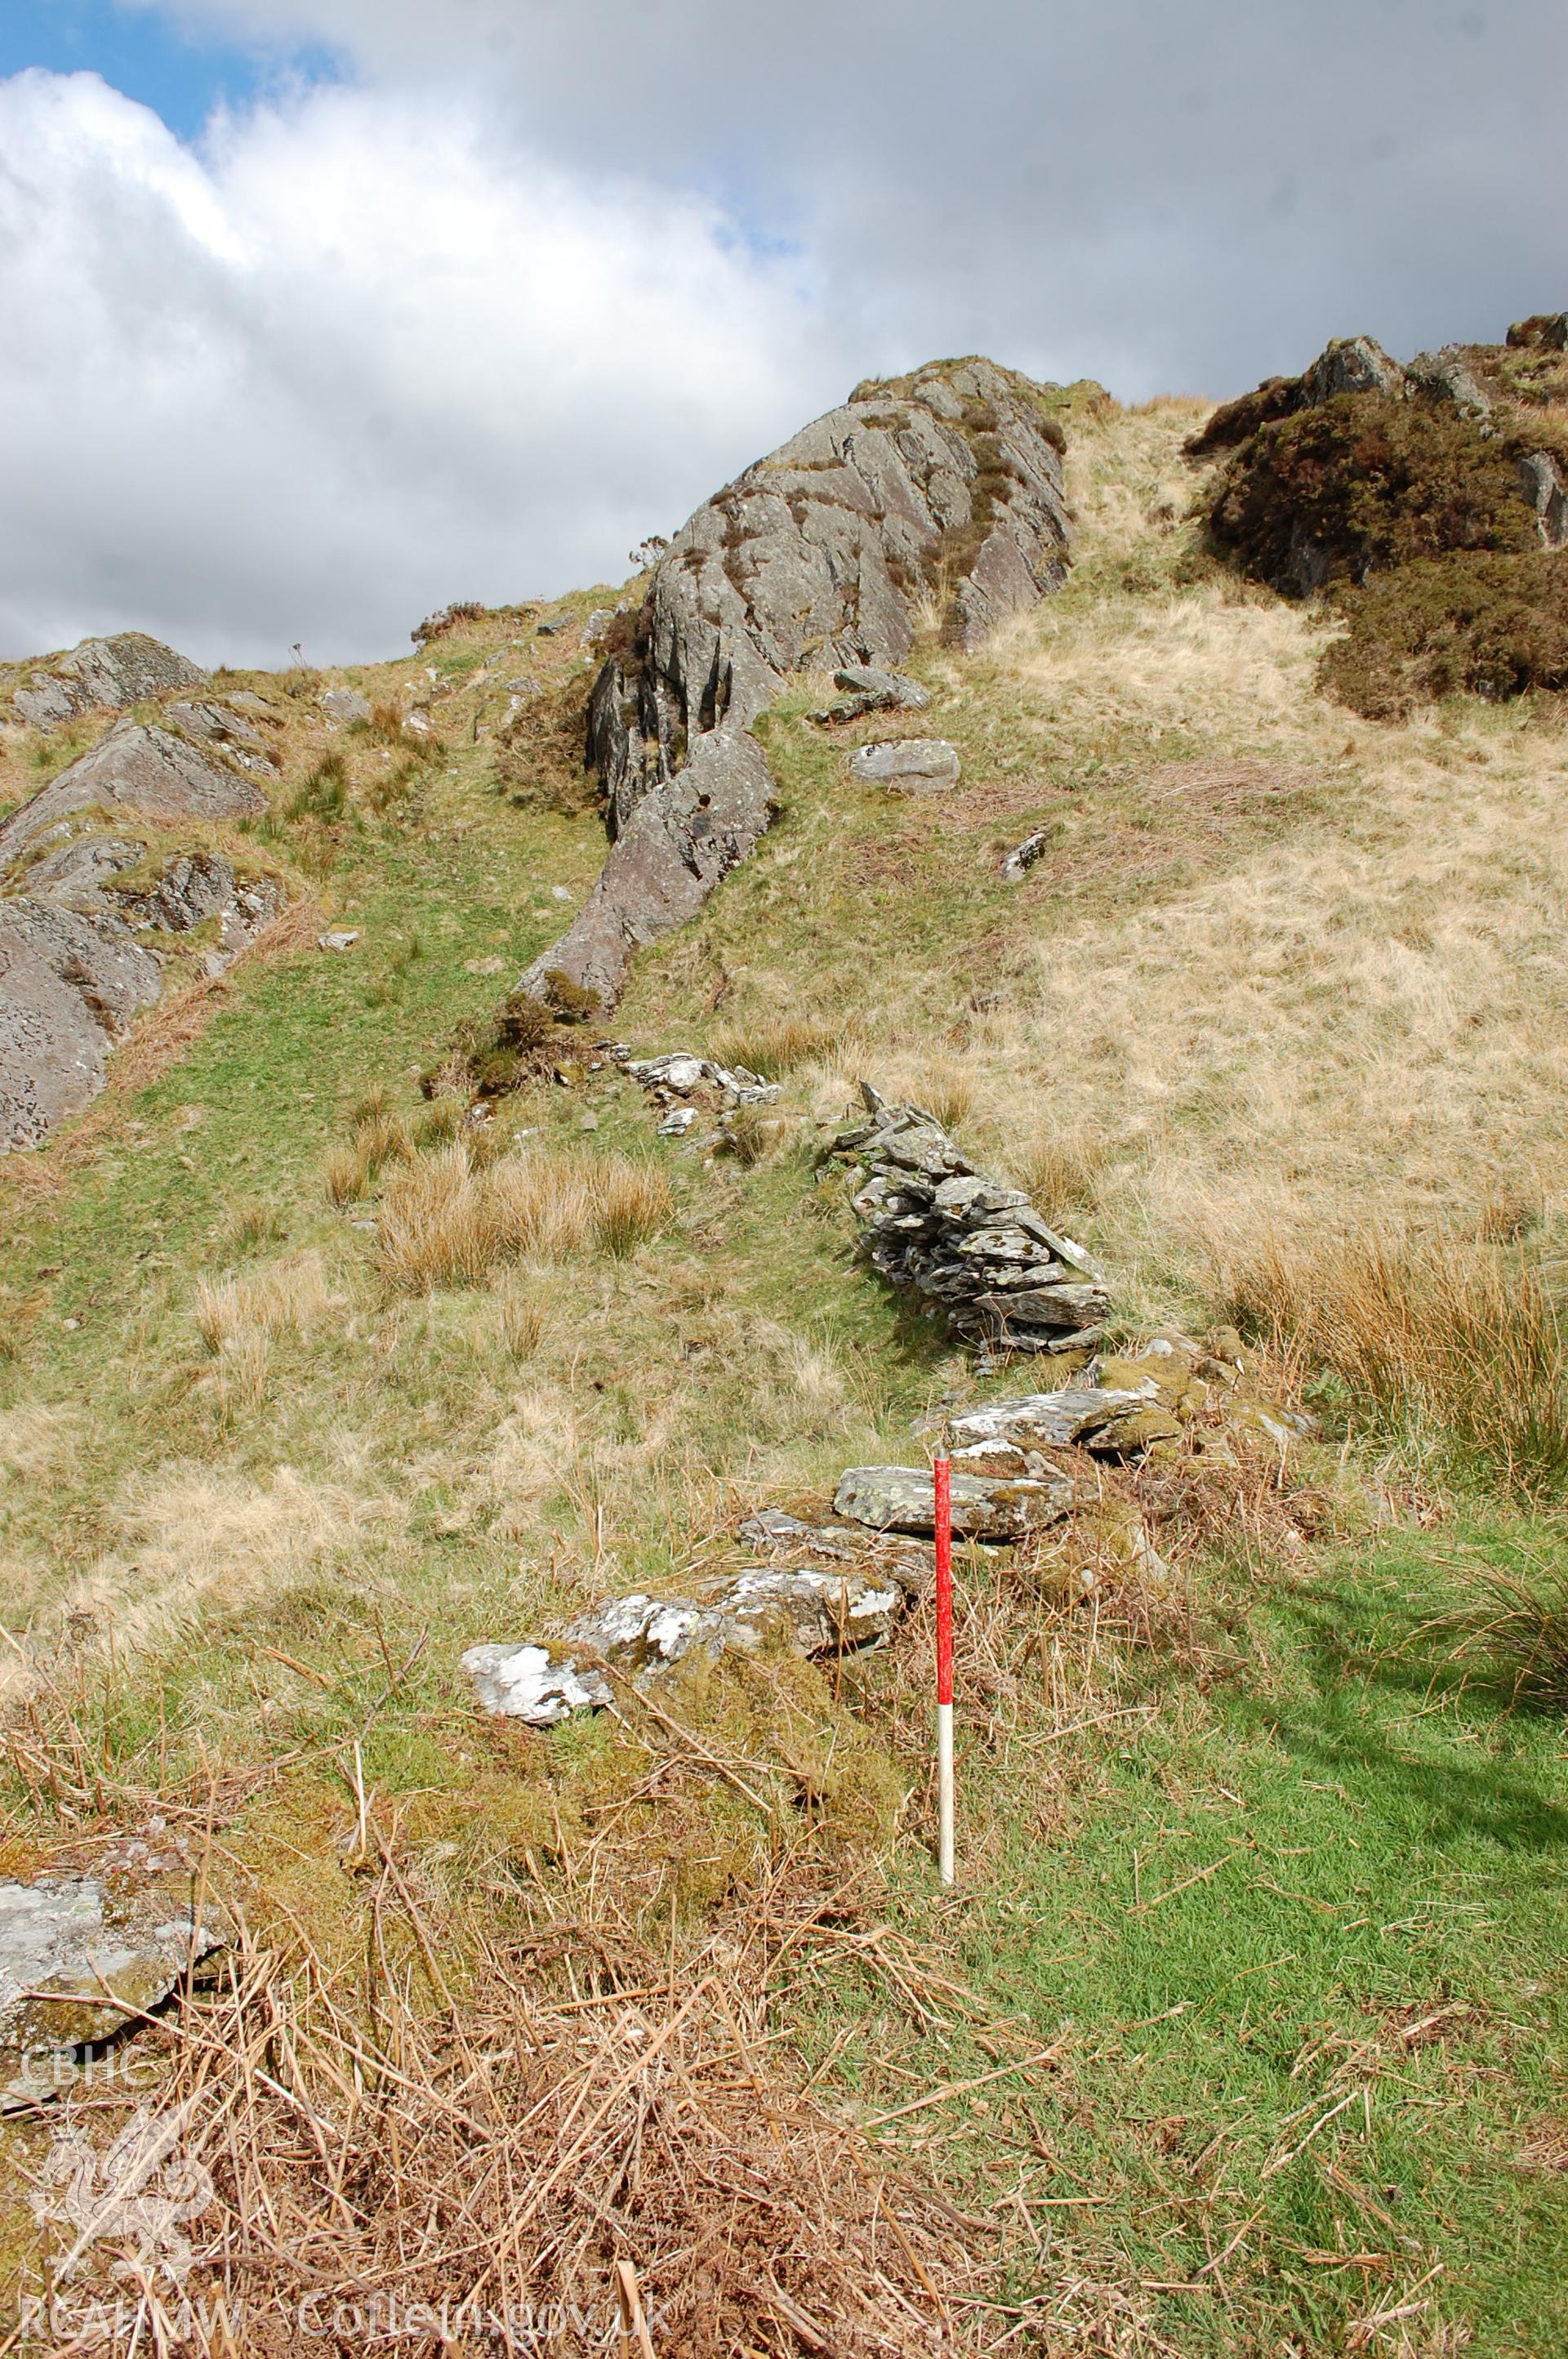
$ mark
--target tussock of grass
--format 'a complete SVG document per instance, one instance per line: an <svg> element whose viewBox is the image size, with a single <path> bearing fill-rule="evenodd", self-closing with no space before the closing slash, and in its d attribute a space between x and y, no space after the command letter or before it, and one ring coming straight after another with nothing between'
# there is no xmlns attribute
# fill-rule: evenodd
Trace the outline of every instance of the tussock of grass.
<svg viewBox="0 0 1568 2359"><path fill-rule="evenodd" d="M708 1052L713 1060L731 1069L741 1066L768 1081L780 1081L805 1066L840 1061L864 1040L860 1028L852 1020L835 1020L810 1015L787 1015L730 1024L712 1037Z"/></svg>
<svg viewBox="0 0 1568 2359"><path fill-rule="evenodd" d="M1520 1255L1454 1229L1416 1235L1377 1232L1329 1241L1281 1232L1255 1237L1226 1277L1233 1313L1283 1349L1334 1370L1357 1399L1388 1422L1412 1417L1526 1493L1559 1490L1568 1473L1568 1344L1560 1313L1541 1271Z"/></svg>
<svg viewBox="0 0 1568 2359"><path fill-rule="evenodd" d="M251 1332L268 1340L286 1332L307 1336L325 1314L332 1299L319 1255L308 1253L273 1265L245 1277L213 1282L202 1279L198 1286L195 1316L199 1332L209 1353L218 1354Z"/></svg>
<svg viewBox="0 0 1568 2359"><path fill-rule="evenodd" d="M594 1242L612 1255L628 1254L669 1219L669 1186L656 1169L617 1158L515 1153L481 1169L469 1138L460 1138L439 1151L397 1169L379 1199L379 1256L385 1280L396 1291L418 1294L444 1287L482 1283L498 1266L525 1254L547 1259L564 1257Z"/></svg>
<svg viewBox="0 0 1568 2359"><path fill-rule="evenodd" d="M324 1183L329 1201L341 1208L362 1196L387 1164L407 1160L415 1151L414 1139L403 1117L388 1113L375 1113L360 1121L351 1141L330 1151L324 1169Z"/></svg>

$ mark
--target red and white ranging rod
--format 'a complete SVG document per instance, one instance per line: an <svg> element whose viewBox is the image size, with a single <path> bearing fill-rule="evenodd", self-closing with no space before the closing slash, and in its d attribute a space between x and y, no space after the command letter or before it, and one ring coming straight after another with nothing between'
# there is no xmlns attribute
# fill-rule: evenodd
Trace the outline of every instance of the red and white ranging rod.
<svg viewBox="0 0 1568 2359"><path fill-rule="evenodd" d="M953 1708L954 1681L952 1544L950 1460L943 1453L934 1462L935 1564L937 1740L939 1832L939 1873L943 1885L952 1885L955 1875L955 1805Z"/></svg>

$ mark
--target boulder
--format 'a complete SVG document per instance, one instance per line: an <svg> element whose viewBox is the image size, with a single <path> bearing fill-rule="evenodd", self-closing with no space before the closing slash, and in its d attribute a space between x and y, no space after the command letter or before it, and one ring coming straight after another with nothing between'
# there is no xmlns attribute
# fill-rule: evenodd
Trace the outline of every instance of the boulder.
<svg viewBox="0 0 1568 2359"><path fill-rule="evenodd" d="M261 814L267 807L266 797L253 782L182 739L157 726L124 722L111 729L99 745L72 763L0 826L0 865L12 858L47 827L71 813L89 807L135 812L161 820L189 818L230 821Z"/></svg>
<svg viewBox="0 0 1568 2359"><path fill-rule="evenodd" d="M1568 496L1552 455L1541 452L1528 455L1519 462L1520 486L1535 513L1541 539L1550 548L1560 549L1568 544Z"/></svg>
<svg viewBox="0 0 1568 2359"><path fill-rule="evenodd" d="M137 702L207 683L208 673L168 647L141 633L126 633L102 639L89 639L48 669L39 670L13 698L16 708L35 726L46 729L77 714L97 708L123 710Z"/></svg>
<svg viewBox="0 0 1568 2359"><path fill-rule="evenodd" d="M1010 882L1019 882L1046 851L1051 841L1051 830L1040 830L1024 838L1003 860L1001 873L1003 879Z"/></svg>
<svg viewBox="0 0 1568 2359"><path fill-rule="evenodd" d="M1510 348L1563 352L1568 349L1568 311L1553 314L1537 314L1514 323L1508 330L1506 342Z"/></svg>
<svg viewBox="0 0 1568 2359"><path fill-rule="evenodd" d="M846 692L833 706L812 713L809 717L818 723L846 723L873 712L924 709L930 703L929 690L900 674L868 666L841 667L835 674L835 684Z"/></svg>
<svg viewBox="0 0 1568 2359"><path fill-rule="evenodd" d="M749 855L773 816L773 784L761 746L745 733L722 730L699 737L686 769L637 805L611 851L599 878L570 929L524 973L518 987L546 997L549 975L558 972L609 1007L621 993L634 949L655 940L693 916L725 875Z"/></svg>
<svg viewBox="0 0 1568 2359"><path fill-rule="evenodd" d="M1374 339L1365 336L1333 340L1303 373L1297 407L1315 406L1346 393L1374 392L1397 395L1405 389L1405 373Z"/></svg>
<svg viewBox="0 0 1568 2359"><path fill-rule="evenodd" d="M118 1871L103 1875L52 1875L24 1882L0 1882L0 2056L22 2072L5 2093L11 2103L59 2088L67 2076L50 2068L69 2064L72 2049L109 2038L163 2001L189 1972L230 1938L228 1915L215 1900L205 1900L198 1919L189 1872L166 1868L145 1875Z"/></svg>
<svg viewBox="0 0 1568 2359"><path fill-rule="evenodd" d="M330 719L341 724L368 722L373 715L370 701L359 691L344 685L329 689L320 699L322 710Z"/></svg>
<svg viewBox="0 0 1568 2359"><path fill-rule="evenodd" d="M950 1477L952 1527L957 1535L983 1541L1011 1542L1071 1514L1076 1494L1073 1481L1054 1472L1042 1477L979 1475L955 1471ZM832 1506L835 1515L878 1530L929 1535L935 1532L935 1483L929 1468L866 1466L848 1469L840 1479Z"/></svg>
<svg viewBox="0 0 1568 2359"><path fill-rule="evenodd" d="M1068 531L1060 456L1062 435L1039 386L979 359L934 364L905 378L865 388L752 467L697 511L655 563L646 598L636 615L619 616L589 707L589 758L603 777L615 843L598 891L573 928L522 980L535 994L551 968L614 997L633 948L683 922L762 834L771 800L764 764L745 734L793 672L817 665L894 670L914 644L914 605L932 584L946 586L946 636L966 648L1065 580ZM685 781L717 737L721 744L695 795ZM615 861L645 804L653 811L627 862ZM717 859L709 837L717 823L723 843Z"/></svg>
<svg viewBox="0 0 1568 2359"><path fill-rule="evenodd" d="M483 1709L492 1713L517 1718L537 1727L550 1727L577 1711L602 1706L611 1700L611 1687L602 1675L590 1670L579 1674L575 1659L546 1646L532 1644L513 1647L487 1643L469 1649L461 1658L461 1667L469 1674Z"/></svg>
<svg viewBox="0 0 1568 2359"><path fill-rule="evenodd" d="M1420 353L1406 365L1406 378L1427 400L1448 405L1472 417L1484 417L1492 408L1491 399L1477 381L1459 348L1448 345L1436 353Z"/></svg>
<svg viewBox="0 0 1568 2359"><path fill-rule="evenodd" d="M883 784L895 793L937 794L956 785L961 773L958 751L945 740L927 738L875 743L858 748L849 758L849 774L859 780Z"/></svg>
<svg viewBox="0 0 1568 2359"><path fill-rule="evenodd" d="M903 675L867 666L855 666L839 669L835 675L835 684L853 697L869 700L864 709L923 709L930 703L929 690Z"/></svg>

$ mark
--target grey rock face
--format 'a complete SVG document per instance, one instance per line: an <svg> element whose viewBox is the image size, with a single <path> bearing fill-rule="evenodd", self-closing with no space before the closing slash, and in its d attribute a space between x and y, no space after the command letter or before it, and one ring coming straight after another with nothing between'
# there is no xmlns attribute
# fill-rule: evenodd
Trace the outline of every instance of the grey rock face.
<svg viewBox="0 0 1568 2359"><path fill-rule="evenodd" d="M226 821L256 815L266 809L266 796L253 783L164 729L126 722L113 727L98 745L68 767L0 826L0 865L12 858L45 828L73 812L91 806L137 812L159 819L196 818Z"/></svg>
<svg viewBox="0 0 1568 2359"><path fill-rule="evenodd" d="M26 1883L0 1883L0 2056L25 2062L23 2075L5 2091L8 2100L46 2093L63 2084L47 2067L49 2058L114 2035L138 2013L155 2007L195 1965L228 1940L228 1915L215 1903L209 1903L197 1921L187 1875L142 1882L124 1877L50 1876Z"/></svg>
<svg viewBox="0 0 1568 2359"><path fill-rule="evenodd" d="M219 920L222 964L226 965L243 946L280 914L286 902L282 884L267 875L242 881L227 858L207 850L173 857L155 885L137 894L121 892L112 895L122 916L133 929L154 929L175 934L189 931L211 918Z"/></svg>
<svg viewBox="0 0 1568 2359"><path fill-rule="evenodd" d="M1568 544L1568 495L1552 458L1547 453L1532 453L1519 462L1521 486L1536 514L1539 530L1545 545L1558 549Z"/></svg>
<svg viewBox="0 0 1568 2359"><path fill-rule="evenodd" d="M265 742L253 722L233 707L215 701L205 700L198 701L178 701L165 707L166 718L186 736L221 746L232 745L250 750L261 749Z"/></svg>
<svg viewBox="0 0 1568 2359"><path fill-rule="evenodd" d="M957 1536L992 1542L1009 1542L1065 1518L1072 1511L1076 1488L1069 1478L1054 1474L1043 1478L980 1476L954 1470L950 1481L952 1527ZM935 1532L935 1484L930 1469L875 1466L848 1469L841 1478L834 1500L834 1514L880 1531L897 1530L926 1536Z"/></svg>
<svg viewBox="0 0 1568 2359"><path fill-rule="evenodd" d="M571 929L524 973L520 987L541 992L547 973L560 970L577 985L594 991L607 1008L620 994L633 950L654 940L695 915L715 886L752 851L773 814L772 781L761 747L752 736L725 729L699 738L687 767L654 794L643 799L611 848L600 875Z"/></svg>
<svg viewBox="0 0 1568 2359"><path fill-rule="evenodd" d="M161 987L161 964L112 919L93 918L30 897L0 903L0 1151L36 1147L54 1122L86 1106L103 1087L108 1049L139 1010L155 1003Z"/></svg>
<svg viewBox="0 0 1568 2359"><path fill-rule="evenodd" d="M46 729L78 713L100 707L122 710L143 700L207 684L208 674L173 649L141 633L128 633L86 641L48 670L36 673L27 688L17 691L15 700L18 711L36 726Z"/></svg>
<svg viewBox="0 0 1568 2359"><path fill-rule="evenodd" d="M600 673L589 705L589 755L605 780L615 846L591 902L568 934L521 979L532 990L552 967L612 998L621 987L631 949L690 917L735 861L747 857L768 821L767 773L744 734L794 671L815 663L896 669L914 641L910 604L927 576L949 582L948 636L966 648L1065 579L1068 536L1057 431L1029 382L980 359L935 366L856 397L803 430L702 506L659 558L645 603ZM697 800L686 783L699 762L706 765ZM636 839L631 859L618 863L615 853Z"/></svg>
<svg viewBox="0 0 1568 2359"><path fill-rule="evenodd" d="M87 836L69 842L28 867L26 878L29 895L85 914L103 912L107 907L103 893L116 876L137 863L145 848L140 843L111 837Z"/></svg>
<svg viewBox="0 0 1568 2359"><path fill-rule="evenodd" d="M184 933L211 919L218 919L218 940L206 956L207 973L221 973L283 910L286 897L280 881L269 875L240 877L228 859L207 850L175 855L152 883L131 889L119 881L143 856L144 845L120 838L87 835L63 842L27 869L25 894L0 900L0 1152L38 1147L51 1125L88 1104L103 1086L107 1053L138 1014L160 996L164 972L159 958L135 940L136 932Z"/></svg>
<svg viewBox="0 0 1568 2359"><path fill-rule="evenodd" d="M937 794L956 785L960 774L960 759L957 749L945 740L927 738L883 742L860 747L849 757L849 775L862 781L884 784L892 793Z"/></svg>
<svg viewBox="0 0 1568 2359"><path fill-rule="evenodd" d="M660 560L629 652L612 657L595 685L589 746L609 787L616 825L677 767L682 750L716 727L744 728L768 706L789 673L813 662L895 669L914 642L908 596L923 582L923 569L948 555L955 577L949 636L972 647L1000 620L1032 604L1065 579L1068 534L1056 438L1028 382L981 360L929 367L885 390L868 390L804 429L698 509Z"/></svg>
<svg viewBox="0 0 1568 2359"><path fill-rule="evenodd" d="M878 1273L944 1313L953 1334L987 1349L1041 1353L1098 1336L1108 1305L1102 1273L1080 1246L1045 1225L1022 1193L979 1175L932 1116L914 1105L891 1106L862 1083L870 1119L836 1137L833 1152L859 1160L863 1177L852 1202L863 1224L862 1249Z"/></svg>
<svg viewBox="0 0 1568 2359"><path fill-rule="evenodd" d="M1323 403L1342 393L1379 392L1396 395L1405 388L1405 373L1373 338L1361 336L1346 339L1333 339L1300 380L1306 407Z"/></svg>

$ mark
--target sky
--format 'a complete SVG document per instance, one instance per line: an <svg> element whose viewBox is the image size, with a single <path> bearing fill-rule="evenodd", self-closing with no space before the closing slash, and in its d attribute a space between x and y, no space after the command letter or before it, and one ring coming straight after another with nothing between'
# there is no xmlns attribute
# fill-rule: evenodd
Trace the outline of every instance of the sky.
<svg viewBox="0 0 1568 2359"><path fill-rule="evenodd" d="M625 577L630 552L864 377L973 350L1044 377L1097 376L1124 401L1179 389L1221 397L1308 361L1331 334L1374 332L1395 353L1501 334L1515 316L1568 305L1568 141L1561 135L1568 15L1554 0L0 0L0 658L25 658L111 629L146 628L206 662L355 661L403 652L420 616L455 597L498 603Z"/></svg>

